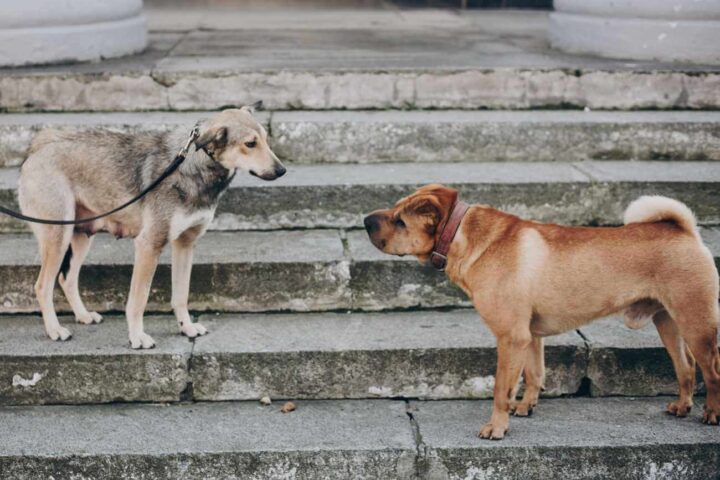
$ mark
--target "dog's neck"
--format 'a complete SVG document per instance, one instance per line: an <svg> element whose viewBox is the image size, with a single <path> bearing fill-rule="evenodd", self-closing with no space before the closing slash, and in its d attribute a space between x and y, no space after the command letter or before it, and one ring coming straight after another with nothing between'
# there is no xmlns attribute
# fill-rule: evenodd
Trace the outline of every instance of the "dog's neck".
<svg viewBox="0 0 720 480"><path fill-rule="evenodd" d="M220 196L229 186L237 171L228 169L202 151L198 150L189 154L187 160L180 166L180 172L186 180L193 184L197 190L197 195L200 202L209 206L214 206L218 201Z"/></svg>
<svg viewBox="0 0 720 480"><path fill-rule="evenodd" d="M448 252L447 263L445 271L451 281L467 292L472 288L464 283L464 279L468 278L467 272L482 259L484 253L496 242L502 239L507 233L520 219L517 217L486 206L473 205L467 212L463 221Z"/></svg>

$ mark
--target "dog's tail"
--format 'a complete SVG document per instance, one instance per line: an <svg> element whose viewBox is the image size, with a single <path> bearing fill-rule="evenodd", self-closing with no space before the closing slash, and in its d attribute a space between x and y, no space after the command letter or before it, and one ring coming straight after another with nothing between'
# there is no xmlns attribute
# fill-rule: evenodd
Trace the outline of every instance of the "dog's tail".
<svg viewBox="0 0 720 480"><path fill-rule="evenodd" d="M624 224L637 223L672 222L676 224L682 229L700 239L696 218L690 209L684 204L676 200L662 196L642 196L631 203L626 210L624 216Z"/></svg>
<svg viewBox="0 0 720 480"><path fill-rule="evenodd" d="M71 261L73 254L72 247L68 245L68 248L65 254L62 262L60 268L58 275L58 279L62 278L63 280L67 278L67 276L70 266Z"/></svg>

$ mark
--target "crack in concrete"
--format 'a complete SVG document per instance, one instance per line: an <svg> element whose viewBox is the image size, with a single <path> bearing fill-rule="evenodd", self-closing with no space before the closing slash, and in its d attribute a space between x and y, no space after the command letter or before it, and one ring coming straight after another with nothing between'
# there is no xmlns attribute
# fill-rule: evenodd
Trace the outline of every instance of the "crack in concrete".
<svg viewBox="0 0 720 480"><path fill-rule="evenodd" d="M415 478L421 479L423 478L427 478L427 473L429 469L427 455L427 446L424 441L422 435L419 422L414 413L412 404L407 400L405 400L406 406L406 415L407 415L416 450L414 462Z"/></svg>

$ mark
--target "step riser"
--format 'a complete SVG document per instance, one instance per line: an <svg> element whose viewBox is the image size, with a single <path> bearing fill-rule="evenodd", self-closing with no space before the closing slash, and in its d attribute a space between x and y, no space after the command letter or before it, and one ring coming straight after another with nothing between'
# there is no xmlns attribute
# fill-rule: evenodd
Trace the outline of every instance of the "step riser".
<svg viewBox="0 0 720 480"><path fill-rule="evenodd" d="M627 447L621 449L609 447L602 448L550 447L541 446L523 450L523 462L508 462L508 453L502 448L481 451L460 449L439 449L428 460L428 470L433 473L427 478L480 478L492 480L511 478L551 478L561 472L564 479L613 478L619 479L640 478L644 479L655 478L683 480L688 479L706 479L715 477L720 467L720 456L715 445L668 445L660 445Z"/></svg>
<svg viewBox="0 0 720 480"><path fill-rule="evenodd" d="M386 397L441 399L476 398L491 398L496 364L496 350L488 349L456 349L440 351L411 350L407 351L327 352L315 352L233 355L208 353L193 356L191 367L195 399L203 401L228 400L255 400L265 395L276 398L356 399ZM570 347L551 348L546 349L547 380L545 398L573 394L578 391L585 371L585 356L581 349Z"/></svg>
<svg viewBox="0 0 720 480"><path fill-rule="evenodd" d="M459 190L464 200L471 203L487 204L504 211L537 221L575 225L618 225L628 204L642 195L663 195L681 200L692 209L701 224L720 224L720 189L717 182L579 182L539 183L445 184ZM232 186L221 199L211 230L258 230L330 228L362 228L362 220L371 211L393 205L399 199L415 191L422 184L406 185L327 185L289 186L279 184L275 186L244 187ZM0 232L26 232L30 229L25 223L4 215L0 219ZM0 190L0 201L10 208L18 209L14 188Z"/></svg>
<svg viewBox="0 0 720 480"><path fill-rule="evenodd" d="M45 128L55 128L80 132L96 129L109 129L120 132L130 134L165 133L170 132L180 127L187 128L188 132L198 120L212 116L215 112L171 113L147 113L133 114L116 113L112 114L48 114L27 116L10 114L0 118L0 167L20 166L27 156L27 151L34 137ZM269 120L270 114L266 112L256 112L255 117L266 129L270 128ZM178 151L182 145L178 145Z"/></svg>
<svg viewBox="0 0 720 480"><path fill-rule="evenodd" d="M274 399L332 399L401 398L446 399L492 398L497 357L494 337L473 311L373 315L363 314L330 314L322 316L219 317L201 316L199 320L211 331L209 335L196 340L194 345L179 335L173 318L146 320L147 330L159 344L157 349L144 352L131 351L127 345L126 323L121 317L111 317L103 324L91 326L68 325L76 336L69 344L54 343L43 337L40 318L3 319L6 339L15 349L0 348L0 405L85 404L116 402L155 402L256 400L266 395ZM595 397L676 395L678 387L671 360L654 329L631 331L622 326L621 318L603 319L580 329L586 339L573 332L545 339L546 380L543 398L578 394L585 378L590 382L590 394ZM612 330L619 330L620 339L613 339ZM317 338L327 338L327 343L316 345Z"/></svg>
<svg viewBox="0 0 720 480"><path fill-rule="evenodd" d="M251 312L274 311L320 311L352 308L348 261L326 263L299 262L294 264L244 264L220 263L209 265L194 265L190 290L191 294L190 309L198 311L228 311ZM131 265L88 265L83 267L81 275L81 295L89 309L105 312L110 311L124 311L132 273ZM33 288L40 268L31 266L14 266L0 269L3 280L0 284L1 313L22 313L39 311ZM146 311L171 312L171 269L169 265L160 265L154 277L152 291ZM72 312L58 287L54 298L58 312Z"/></svg>
<svg viewBox="0 0 720 480"><path fill-rule="evenodd" d="M434 121L406 123L401 122L354 123L350 120L344 122L312 123L292 119L292 115L278 113L272 123L274 151L282 158L291 159L297 163L452 162L481 161L571 161L614 159L653 160L720 160L720 123L697 124L607 123L600 124L592 123L571 124L563 122L494 123L490 121L463 122L453 121L444 123L442 118Z"/></svg>
<svg viewBox="0 0 720 480"><path fill-rule="evenodd" d="M271 146L281 159L297 164L330 163L504 161L571 161L605 159L662 160L720 160L720 115L710 113L653 112L652 118L642 113L548 112L529 112L376 112L276 112L268 122L269 114L261 117L271 133ZM16 166L22 162L34 135L43 128L51 126L80 130L101 127L131 133L167 131L180 125L188 125L212 113L201 112L197 114L167 115L142 114L117 116L103 115L101 119L86 115L74 116L38 115L36 119L23 119L13 116L0 127L0 166ZM19 124L12 124L12 118L18 118Z"/></svg>
<svg viewBox="0 0 720 480"><path fill-rule="evenodd" d="M0 460L0 468L13 480L33 480L37 478L136 478L204 480L210 478L237 478L238 472L242 472L242 478L302 478L306 479L351 478L388 478L399 479L430 478L434 479L479 478L494 480L509 478L535 478L538 473L547 479L561 469L564 478L571 480L591 478L662 478L668 480L703 480L714 478L720 466L720 456L717 452L717 445L668 445L628 446L619 451L615 448L536 447L522 450L523 462L509 461L508 452L501 448L465 452L461 449L433 452L417 477L412 452L284 452L197 454L178 454L162 456L114 455L72 457L68 458L5 457ZM659 466L672 465L658 477ZM628 477L628 464L638 476Z"/></svg>
<svg viewBox="0 0 720 480"><path fill-rule="evenodd" d="M77 478L99 479L110 478L141 479L198 480L234 478L261 479L301 478L311 480L322 480L332 478L373 478L414 479L414 456L412 451L381 451L377 452L351 451L306 452L299 450L294 452L241 452L186 454L181 453L161 456L129 455L110 455L57 458L38 458L30 456L0 458L0 468L6 475L6 479L21 480L33 480L40 478L72 479Z"/></svg>
<svg viewBox="0 0 720 480"><path fill-rule="evenodd" d="M393 309L469 306L469 302L463 293L449 282L445 275L410 258L391 257L375 250L364 232L349 232L345 248L338 232L323 232L257 233L211 233L198 244L190 289L190 309L197 311L226 311L233 312L359 310L375 311ZM106 236L99 236L80 275L81 294L88 308L100 311L124 311L132 272L132 244L127 240L116 242ZM0 266L0 313L34 312L38 310L33 288L40 268L34 239L28 235L6 237L4 247L15 253ZM147 311L170 312L171 273L165 252L154 278ZM715 256L716 264L720 264L720 234L715 229L703 229L702 233ZM288 251L292 258L277 257L276 248L286 248L294 242L308 242L298 246L297 257L293 250ZM69 308L58 287L55 298L57 311L68 312ZM271 252L251 250L253 244L266 246ZM244 257L238 258L237 248L248 253ZM305 252L314 243L318 250ZM18 263L10 262L14 256Z"/></svg>
<svg viewBox="0 0 720 480"><path fill-rule="evenodd" d="M508 68L487 71L473 70L446 73L353 71L320 73L312 72L203 73L179 71L127 74L74 74L26 76L20 73L0 77L0 109L19 112L38 111L131 111L154 110L210 110L232 105L250 104L260 98L272 110L383 109L508 109L589 107L595 109L720 109L719 75L715 73L592 71L552 71L513 69Z"/></svg>

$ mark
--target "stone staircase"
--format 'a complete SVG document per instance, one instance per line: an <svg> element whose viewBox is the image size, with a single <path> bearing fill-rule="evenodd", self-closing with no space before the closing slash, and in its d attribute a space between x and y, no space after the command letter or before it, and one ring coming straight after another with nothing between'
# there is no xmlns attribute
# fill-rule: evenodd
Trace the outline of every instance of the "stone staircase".
<svg viewBox="0 0 720 480"><path fill-rule="evenodd" d="M192 341L180 336L170 312L170 268L165 255L155 277L145 326L159 346L146 352L130 350L122 315L132 268L132 242L99 235L83 269L80 287L88 305L106 314L101 325L73 325L71 315L61 319L74 332L72 341L58 344L45 338L32 287L39 268L35 242L24 224L0 219L0 478L262 479L267 478L611 478L720 479L720 430L699 423L702 396L689 418L675 419L661 413L677 386L669 358L653 328L631 331L613 317L547 340L545 396L531 419L514 418L503 442L483 442L474 435L490 413L496 342L458 290L432 269L375 251L360 228L363 213L390 204L423 183L442 182L458 188L467 201L486 203L537 220L586 225L616 225L629 201L646 192L670 195L687 203L698 214L703 237L720 263L720 70L592 59L554 53L543 44L544 13L419 11L301 14L293 21L278 14L206 12L199 16L150 10L151 48L140 56L93 64L0 71L0 107L11 113L0 114L0 204L14 206L18 167L33 136L46 125L79 130L101 126L129 132L156 131L192 124L209 110L263 98L271 111L258 114L268 129L274 150L288 165L288 175L270 184L239 175L222 201L211 230L197 245L191 290L191 308L211 333ZM285 399L298 403L295 413L278 412ZM275 401L266 408L257 401L266 394ZM70 311L58 293L58 310Z"/></svg>

